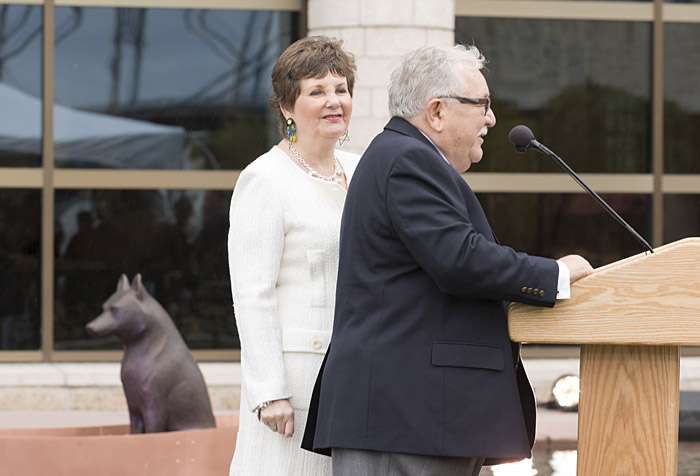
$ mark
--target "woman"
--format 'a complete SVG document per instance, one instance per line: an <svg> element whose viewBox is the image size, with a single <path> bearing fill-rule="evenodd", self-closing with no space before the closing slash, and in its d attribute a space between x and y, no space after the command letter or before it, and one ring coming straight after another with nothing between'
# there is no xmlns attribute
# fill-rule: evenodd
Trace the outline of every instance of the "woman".
<svg viewBox="0 0 700 476"><path fill-rule="evenodd" d="M230 474L244 476L331 475L330 459L302 450L300 445L306 421L311 392L331 335L337 269L340 220L347 187L359 157L335 149L346 137L352 110L352 95L356 68L353 56L342 49L340 40L317 36L302 39L291 45L278 59L273 69L271 106L276 110L284 138L269 151L252 162L240 175L231 202L228 250L234 306L241 345L242 388L239 431Z"/></svg>

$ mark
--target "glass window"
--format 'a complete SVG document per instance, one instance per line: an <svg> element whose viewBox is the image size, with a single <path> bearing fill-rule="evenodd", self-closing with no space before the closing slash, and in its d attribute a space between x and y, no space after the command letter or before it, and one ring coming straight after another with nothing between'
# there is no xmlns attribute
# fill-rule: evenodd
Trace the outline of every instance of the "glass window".
<svg viewBox="0 0 700 476"><path fill-rule="evenodd" d="M497 122L485 140L485 161L473 167L473 171L526 171L557 172L562 171L550 160L531 152L524 156L517 155L507 137L511 128L519 124L529 125L538 140L557 153L577 172L620 173L628 172L643 173L650 171L650 153L651 120L650 111L651 79L651 23L634 22L508 19L456 17L456 41L478 46L489 61L486 72Z"/></svg>
<svg viewBox="0 0 700 476"><path fill-rule="evenodd" d="M638 2L651 3L654 1L652 0L612 0L613 1L632 2ZM593 1L610 2L612 1L611 0L549 0L552 1ZM668 1L690 1L688 0L665 0ZM533 1L531 0L521 0L524 1ZM689 0L692 1L700 1L700 0ZM495 0L498 1L500 0Z"/></svg>
<svg viewBox="0 0 700 476"><path fill-rule="evenodd" d="M664 121L664 168L666 173L700 173L700 24L668 23L664 25L664 94L665 98Z"/></svg>
<svg viewBox="0 0 700 476"><path fill-rule="evenodd" d="M683 238L700 236L700 195L672 194L664 194L664 242L668 243L679 240Z"/></svg>
<svg viewBox="0 0 700 476"><path fill-rule="evenodd" d="M597 1L610 3L613 2L634 2L649 3L653 3L653 0L544 0L547 1L559 1L557 2L566 1L572 2L583 1ZM664 0L666 1L689 2L700 2L700 0ZM468 0L456 0L459 2L463 2L468 4ZM534 0L520 0L524 2L528 1L532 2ZM503 0L492 0L496 3Z"/></svg>
<svg viewBox="0 0 700 476"><path fill-rule="evenodd" d="M38 350L40 345L40 290L41 286L40 271L41 231L41 191L35 190L0 189L0 350Z"/></svg>
<svg viewBox="0 0 700 476"><path fill-rule="evenodd" d="M42 135L42 113L41 90L42 68L42 6L4 5L0 5L0 167L41 167Z"/></svg>
<svg viewBox="0 0 700 476"><path fill-rule="evenodd" d="M55 346L56 350L73 349L99 349L122 348L116 338L92 338L86 332L85 325L102 311L101 305L116 289L119 277L123 272L131 281L137 273L141 273L145 288L170 315L191 349L224 349L239 348L233 312L227 256L228 211L231 191L119 190L57 190L56 195L56 216L65 236L57 250L55 293Z"/></svg>
<svg viewBox="0 0 700 476"><path fill-rule="evenodd" d="M279 140L275 116L267 105L271 67L281 52L298 37L299 14L292 12L217 10L192 10L83 7L57 7L56 12L55 97L56 104L55 155L57 167L143 169L241 169Z"/></svg>
<svg viewBox="0 0 700 476"><path fill-rule="evenodd" d="M595 268L644 251L642 245L591 197L585 194L521 194L479 193L478 197L501 244L531 254L556 258L572 253L584 256ZM631 226L649 242L651 233L651 196L639 194L601 194L602 198Z"/></svg>

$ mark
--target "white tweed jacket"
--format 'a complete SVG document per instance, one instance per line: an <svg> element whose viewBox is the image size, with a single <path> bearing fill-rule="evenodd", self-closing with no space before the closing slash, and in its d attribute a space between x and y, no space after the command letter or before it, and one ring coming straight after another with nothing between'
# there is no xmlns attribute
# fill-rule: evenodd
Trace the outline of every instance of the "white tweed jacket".
<svg viewBox="0 0 700 476"><path fill-rule="evenodd" d="M242 383L240 425L231 475L314 475L330 474L330 459L300 449L311 392L331 335L337 274L340 221L346 193L342 186L311 177L295 163L276 145L248 166L240 175L231 200L228 252L235 316L241 343ZM263 401L289 398L295 412L295 430L293 439L285 439L258 422L252 410ZM358 155L335 151L349 180L359 159Z"/></svg>

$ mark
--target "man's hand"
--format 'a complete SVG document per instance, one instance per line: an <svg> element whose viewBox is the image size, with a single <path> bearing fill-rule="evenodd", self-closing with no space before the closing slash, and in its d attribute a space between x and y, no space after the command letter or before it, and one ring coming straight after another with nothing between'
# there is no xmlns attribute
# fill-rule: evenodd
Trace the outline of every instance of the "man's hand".
<svg viewBox="0 0 700 476"><path fill-rule="evenodd" d="M288 399L282 399L271 402L260 414L260 418L261 422L273 430L279 433L285 437L292 437L294 430L294 411Z"/></svg>
<svg viewBox="0 0 700 476"><path fill-rule="evenodd" d="M570 283L573 283L578 280L593 273L593 269L586 259L578 255L568 255L558 259L568 267L570 274Z"/></svg>

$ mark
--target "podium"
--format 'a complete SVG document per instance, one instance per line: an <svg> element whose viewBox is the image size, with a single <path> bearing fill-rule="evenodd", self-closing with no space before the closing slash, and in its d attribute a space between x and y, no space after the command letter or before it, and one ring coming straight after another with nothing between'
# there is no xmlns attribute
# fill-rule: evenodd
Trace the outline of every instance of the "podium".
<svg viewBox="0 0 700 476"><path fill-rule="evenodd" d="M542 308L512 303L509 312L509 332L513 342L581 344L580 367L581 390L579 408L577 476L675 476L677 469L680 345L700 345L700 238L687 238L655 249L654 254L640 254L596 269L595 273L572 284L572 299L558 301L553 308Z"/></svg>

